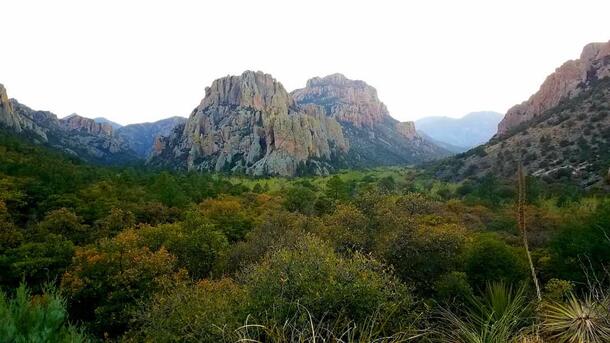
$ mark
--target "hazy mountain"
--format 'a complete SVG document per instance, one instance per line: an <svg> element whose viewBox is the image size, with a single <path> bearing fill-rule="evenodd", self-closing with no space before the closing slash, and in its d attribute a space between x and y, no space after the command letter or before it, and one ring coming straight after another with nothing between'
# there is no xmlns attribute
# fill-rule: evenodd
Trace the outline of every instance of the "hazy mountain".
<svg viewBox="0 0 610 343"><path fill-rule="evenodd" d="M498 123L502 120L503 115L499 113L490 111L483 111L481 112L472 112L460 118L453 118L441 116L426 117L415 121L415 124L418 130L424 133L436 141L448 144L457 148L459 153L473 147L486 143L497 131Z"/></svg>
<svg viewBox="0 0 610 343"><path fill-rule="evenodd" d="M238 76L230 76L216 80L208 87L204 98L185 124L178 127L169 136L157 139L150 164L190 170L208 170L238 172L256 175L282 175L291 176L304 173L325 174L338 167L366 166L415 163L448 154L445 150L427 141L418 135L412 122L400 123L390 116L384 104L380 102L375 89L362 81L352 81L339 74L309 80L306 87L289 94L282 85L270 75L259 72L247 71Z"/></svg>
<svg viewBox="0 0 610 343"><path fill-rule="evenodd" d="M98 118L93 118L94 121L98 123L107 124L108 124L115 130L116 130L122 127L123 125L117 123L109 120L103 117L96 117Z"/></svg>
<svg viewBox="0 0 610 343"><path fill-rule="evenodd" d="M551 179L572 179L584 187L602 184L603 180L609 176L610 158L610 42L589 44L583 50L580 59L568 61L547 78L538 91L526 101L510 109L499 125L499 133L487 144L471 150L455 158L444 161L437 169L437 175L449 178L462 178L472 176L480 176L492 171L495 175L513 176L521 160L527 172L533 175Z"/></svg>
<svg viewBox="0 0 610 343"><path fill-rule="evenodd" d="M186 122L186 118L182 117L172 117L150 123L146 123L132 124L120 127L116 131L116 135L128 144L130 148L136 152L140 157L145 158L150 154L156 137L161 135L166 136L170 134L173 128Z"/></svg>

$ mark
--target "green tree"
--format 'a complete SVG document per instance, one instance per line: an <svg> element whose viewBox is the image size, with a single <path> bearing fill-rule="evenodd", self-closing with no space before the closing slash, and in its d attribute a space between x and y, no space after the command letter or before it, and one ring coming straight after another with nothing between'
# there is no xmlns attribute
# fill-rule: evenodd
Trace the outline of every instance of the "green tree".
<svg viewBox="0 0 610 343"><path fill-rule="evenodd" d="M498 281L502 281L510 283L517 283L523 280L527 275L528 268L525 258L517 249L508 245L499 239L491 235L480 235L469 244L465 252L464 261L464 267L472 286L476 288L482 288L487 282Z"/></svg>
<svg viewBox="0 0 610 343"><path fill-rule="evenodd" d="M38 342L77 343L90 341L81 331L68 323L68 316L65 300L53 289L47 288L43 294L38 296L33 296L23 283L16 291L15 297L11 299L4 292L0 291L0 342Z"/></svg>

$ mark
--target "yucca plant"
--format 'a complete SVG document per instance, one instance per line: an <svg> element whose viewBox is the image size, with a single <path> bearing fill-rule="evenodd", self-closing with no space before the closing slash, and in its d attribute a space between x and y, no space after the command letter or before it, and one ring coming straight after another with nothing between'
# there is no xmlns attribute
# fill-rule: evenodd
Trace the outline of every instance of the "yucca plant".
<svg viewBox="0 0 610 343"><path fill-rule="evenodd" d="M551 302L544 305L543 310L543 323L542 328L552 342L567 343L601 343L610 342L610 302L607 300L598 301L590 296L580 300L572 294L565 302Z"/></svg>
<svg viewBox="0 0 610 343"><path fill-rule="evenodd" d="M502 282L488 284L483 295L479 297L469 296L469 306L459 313L448 310L442 310L443 327L439 330L440 342L469 343L500 343L515 342L521 337L520 332L528 323L530 308L524 286L514 289Z"/></svg>

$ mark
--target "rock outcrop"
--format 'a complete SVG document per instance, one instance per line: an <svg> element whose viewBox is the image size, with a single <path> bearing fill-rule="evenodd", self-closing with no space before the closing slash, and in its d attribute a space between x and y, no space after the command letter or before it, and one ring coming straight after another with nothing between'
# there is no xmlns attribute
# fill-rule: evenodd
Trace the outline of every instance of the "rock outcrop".
<svg viewBox="0 0 610 343"><path fill-rule="evenodd" d="M323 78L317 77L309 80L305 88L291 92L299 106L310 104L320 106L328 117L336 119L341 125L350 145L347 161L350 167L371 167L383 165L398 165L411 164L446 156L448 152L425 138L418 135L413 122L407 122L401 123L391 117L385 105L379 100L376 89L363 81L351 80L340 74L334 74Z"/></svg>
<svg viewBox="0 0 610 343"><path fill-rule="evenodd" d="M344 154L348 150L348 145L336 120L325 116L323 110L314 106L298 107L283 86L270 75L259 72L246 71L241 76L229 76L216 80L206 91L205 97L193 112L181 131L176 130L168 137L157 139L150 162L154 165L166 165L193 170L205 170L235 172L256 175L279 175L290 176L309 171L320 174L328 173L332 168L333 157Z"/></svg>
<svg viewBox="0 0 610 343"><path fill-rule="evenodd" d="M323 78L317 77L308 80L305 88L293 91L292 94L297 103L303 104L312 103L322 106L328 115L342 122L348 122L359 128L366 127L370 128L384 121L389 115L387 108L378 98L376 89L368 85L363 81L347 79L343 74L333 74Z"/></svg>
<svg viewBox="0 0 610 343"><path fill-rule="evenodd" d="M83 117L76 114L73 114L69 116L59 120L61 126L67 130L74 130L94 135L100 135L113 136L113 128L110 124L106 123L99 123L92 119Z"/></svg>
<svg viewBox="0 0 610 343"><path fill-rule="evenodd" d="M592 43L585 46L579 59L567 61L554 72L546 78L539 90L526 101L509 109L504 118L498 125L498 134L504 134L513 128L542 114L546 111L560 104L561 101L575 97L597 80L610 76L610 42L604 43Z"/></svg>
<svg viewBox="0 0 610 343"><path fill-rule="evenodd" d="M205 170L235 172L256 175L275 175L292 176L304 173L325 174L338 167L350 167L413 163L440 155L443 150L417 136L413 123L400 123L390 116L384 104L379 101L376 90L362 81L352 81L339 74L309 80L306 87L289 94L281 84L269 75L259 72L246 71L241 75L217 79L207 90L204 98L184 126L177 127L169 136L156 138L149 164L193 170Z"/></svg>

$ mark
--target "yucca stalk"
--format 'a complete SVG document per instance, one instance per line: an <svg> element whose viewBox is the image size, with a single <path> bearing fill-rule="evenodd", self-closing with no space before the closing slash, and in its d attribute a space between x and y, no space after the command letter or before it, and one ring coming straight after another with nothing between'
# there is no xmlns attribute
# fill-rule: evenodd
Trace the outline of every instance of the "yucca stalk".
<svg viewBox="0 0 610 343"><path fill-rule="evenodd" d="M523 170L522 163L519 163L518 170L518 221L519 231L522 237L523 242L532 276L533 281L535 288L538 301L542 301L542 297L540 288L534 265L532 259L528 244L526 224L525 215L526 193L526 185L525 176Z"/></svg>

